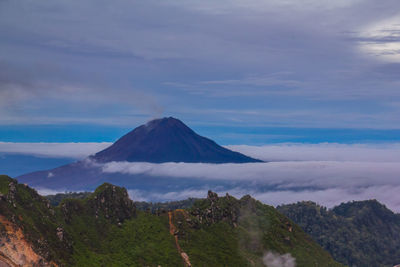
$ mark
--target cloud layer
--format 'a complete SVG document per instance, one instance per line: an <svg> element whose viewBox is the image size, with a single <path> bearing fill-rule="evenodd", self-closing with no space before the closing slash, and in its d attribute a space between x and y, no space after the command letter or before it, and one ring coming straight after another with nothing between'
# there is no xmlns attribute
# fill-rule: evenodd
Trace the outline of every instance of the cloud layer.
<svg viewBox="0 0 400 267"><path fill-rule="evenodd" d="M174 178L182 181L187 186L171 191L163 192L139 190L134 188L128 188L130 196L135 200L142 200L161 201L183 199L191 197L206 197L207 191L211 188L221 194L228 192L237 197L249 194L263 202L272 205L277 205L305 200L311 200L326 206L331 207L345 201L372 199L377 199L395 211L400 212L400 199L397 192L400 192L400 144L354 144L348 145L342 144L324 143L322 144L278 144L262 146L227 146L232 149L271 162L265 163L233 164L171 163L156 164L141 162L113 162L101 164L87 160L88 167L100 168L112 180L113 174L120 174L167 179ZM47 157L66 157L81 158L105 148L110 143L0 143L0 152L31 154ZM194 179L201 182L205 186L190 186L190 181ZM46 188L40 188L41 192L46 192Z"/></svg>
<svg viewBox="0 0 400 267"><path fill-rule="evenodd" d="M346 162L324 161L313 161L297 162L289 161L285 162L256 163L240 164L217 164L195 163L164 163L160 164L133 162L115 162L105 163L102 167L104 173L113 173L117 172L126 174L139 175L137 174L157 177L161 176L183 178L194 178L206 180L244 181L282 188L292 188L311 187L324 188L358 186L366 187L374 185L395 185L400 184L398 177L400 170L400 166L399 162L393 163L369 162Z"/></svg>
<svg viewBox="0 0 400 267"><path fill-rule="evenodd" d="M310 144L288 143L286 144L280 144L260 146L236 145L226 146L230 149L265 161L350 161L373 162L400 162L400 143L376 144L346 144L330 143Z"/></svg>
<svg viewBox="0 0 400 267"><path fill-rule="evenodd" d="M111 143L104 142L100 143L22 143L4 142L0 142L0 153L22 154L29 155L33 155L43 157L56 157L54 158L63 157L77 159L81 159L100 151L111 145Z"/></svg>
<svg viewBox="0 0 400 267"><path fill-rule="evenodd" d="M305 162L280 162L245 164L206 164L172 163L157 164L145 163L111 162L103 165L103 171L110 174L117 172L128 174L161 177L172 177L184 179L201 179L206 183L210 181L239 183L241 187L228 189L230 193L237 196L249 194L267 203L276 205L304 200L312 200L331 207L344 201L369 199L376 198L395 210L400 211L400 200L395 192L400 189L400 182L399 178L400 168L400 163L362 162L328 162L309 161ZM169 193L162 196L155 195L151 196L158 199L174 199L185 196L204 196L207 190L205 188L201 190L192 189L181 192ZM140 191L135 193L140 196Z"/></svg>
<svg viewBox="0 0 400 267"><path fill-rule="evenodd" d="M399 148L397 144L387 145L351 145L329 144L314 145L294 144L277 145L258 147L245 146L233 147L240 151L267 160L285 160L266 163L232 164L172 163L154 164L148 163L112 162L101 165L102 171L109 174L118 173L159 177L171 177L188 180L193 179L199 179L207 183L223 183L224 187L216 190L223 195L227 191L238 198L248 193L267 204L276 205L306 200L311 200L326 206L331 207L345 201L372 199L377 199L395 211L400 211L400 199L397 193L400 188L400 165ZM147 193L136 190L130 191L133 198L146 199L169 200L183 199L189 197L204 197L209 188L188 188L180 191L164 193L151 192ZM229 188L225 187L227 183L233 185ZM326 161L316 160L318 157Z"/></svg>
<svg viewBox="0 0 400 267"><path fill-rule="evenodd" d="M400 143L374 144L350 144L328 143L311 144L295 143L279 143L260 146L238 145L229 145L224 147L265 161L350 161L373 162L400 162ZM34 143L0 142L0 153L14 153L54 157L61 157L82 158L100 151L111 145L111 142L92 142L46 143L47 142Z"/></svg>

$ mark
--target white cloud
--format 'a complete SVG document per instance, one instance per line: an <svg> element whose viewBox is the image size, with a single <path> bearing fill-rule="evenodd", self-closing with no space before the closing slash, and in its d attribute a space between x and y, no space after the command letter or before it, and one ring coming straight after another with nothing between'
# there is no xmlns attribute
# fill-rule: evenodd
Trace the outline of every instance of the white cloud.
<svg viewBox="0 0 400 267"><path fill-rule="evenodd" d="M360 47L362 51L379 59L392 62L400 62L400 19L397 13L395 16L388 18L368 26L364 28L361 32L361 36Z"/></svg>
<svg viewBox="0 0 400 267"><path fill-rule="evenodd" d="M166 163L158 164L139 162L112 162L100 165L104 173L119 173L169 178L194 179L202 179L204 184L225 185L224 187L214 186L214 190L221 194L228 192L232 195L239 197L248 194L265 203L275 206L305 200L311 200L331 208L345 201L372 199L377 199L395 211L400 211L400 200L397 193L400 189L400 144L368 145L318 144L314 145L298 144L280 144L259 147L245 146L230 146L228 147L252 156L266 160L283 160L266 163L230 164L180 163ZM190 197L205 197L209 188L200 188L196 187L162 193L156 192L133 191L132 197L136 196L143 200L156 200L160 201L184 199ZM226 186L231 184L230 188Z"/></svg>
<svg viewBox="0 0 400 267"><path fill-rule="evenodd" d="M100 151L111 145L111 143L104 142L100 143L24 143L4 142L0 142L0 152L5 153L11 153L32 155L44 157L65 157L70 158L81 159L85 157Z"/></svg>
<svg viewBox="0 0 400 267"><path fill-rule="evenodd" d="M277 144L261 146L235 145L225 146L229 149L240 152L249 156L261 159L267 161L351 161L374 162L400 162L400 143L380 144L343 144L329 143L311 144L289 143ZM80 159L104 149L112 144L108 142L96 143L26 143L0 142L0 152L7 153L14 153L34 155L49 157L67 157Z"/></svg>
<svg viewBox="0 0 400 267"><path fill-rule="evenodd" d="M45 196L50 195L54 195L60 193L64 193L68 191L66 190L55 190L47 188L41 187L39 188L35 188L37 192L41 195Z"/></svg>
<svg viewBox="0 0 400 267"><path fill-rule="evenodd" d="M272 267L295 267L296 265L296 261L294 257L292 257L290 253L285 254L281 254L269 251L270 252L265 253L264 257L263 258L263 262L265 266Z"/></svg>
<svg viewBox="0 0 400 267"><path fill-rule="evenodd" d="M400 182L399 178L400 168L400 163L364 162L322 162L311 161L307 162L283 162L236 164L208 164L174 163L155 164L147 163L114 162L103 165L103 171L108 173L117 172L128 174L139 174L162 177L176 177L184 179L203 179L205 184L209 181L217 182L235 182L241 183L241 187L216 190L223 195L227 191L231 194L238 197L248 194L267 204L276 205L291 203L306 200L311 200L326 206L331 207L346 201L372 199L377 199L395 211L400 211L400 199L397 194L400 190ZM191 197L204 197L209 188L193 188L180 191L163 193L135 191L132 197L138 196L142 200L156 200L160 201L184 199Z"/></svg>
<svg viewBox="0 0 400 267"><path fill-rule="evenodd" d="M217 164L195 163L171 163L173 162L159 164L140 162L112 162L104 164L102 167L103 172L108 173L119 173L137 175L145 175L159 177L191 178L228 181L246 181L254 183L282 188L316 187L321 188L356 186L387 185L400 185L398 175L400 172L400 164L396 162L389 163L381 162L346 162L324 161L314 161L298 162L290 161L286 162L255 163L239 164Z"/></svg>
<svg viewBox="0 0 400 267"><path fill-rule="evenodd" d="M310 144L288 143L286 144L279 144L260 146L234 145L226 146L229 149L266 161L351 161L374 162L400 162L400 143L380 144L346 144L330 143Z"/></svg>
<svg viewBox="0 0 400 267"><path fill-rule="evenodd" d="M88 167L100 168L112 178L112 173L118 173L156 177L178 178L187 180L196 179L204 181L204 186L196 187L187 186L170 191L151 191L128 188L129 194L134 201L167 201L185 199L190 197L201 198L205 197L209 188L223 195L227 192L239 198L246 194L250 194L255 198L267 204L275 206L305 200L311 200L328 207L332 207L346 201L372 199L376 199L395 211L400 212L400 199L397 194L400 190L400 144L385 144L377 145L355 144L351 145L339 144L275 144L261 147L249 146L227 146L233 149L264 160L280 160L267 163L231 164L179 163L167 163L157 164L142 162L112 162L101 165L86 158L85 163ZM0 143L0 151L5 151L17 153L34 153L46 156L83 156L99 150L109 145L108 143L24 144ZM40 188L39 192L43 194L49 194L48 190ZM60 190L49 193L65 191Z"/></svg>

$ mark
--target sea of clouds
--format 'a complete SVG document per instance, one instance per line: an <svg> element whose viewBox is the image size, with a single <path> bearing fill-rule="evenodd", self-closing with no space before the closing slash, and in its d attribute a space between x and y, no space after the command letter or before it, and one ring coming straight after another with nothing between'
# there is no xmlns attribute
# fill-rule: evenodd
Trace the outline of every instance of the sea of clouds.
<svg viewBox="0 0 400 267"><path fill-rule="evenodd" d="M159 164L123 162L112 162L101 165L104 173L119 173L160 177L160 176L186 179L191 178L204 179L204 181L227 181L240 182L241 186L228 189L229 193L238 197L249 194L259 200L272 205L277 205L305 200L311 200L328 207L332 207L346 201L372 199L377 199L395 211L400 212L400 198L396 192L400 192L400 144L365 145L323 144L280 144L267 146L229 146L229 148L266 161L265 163L229 164L181 163L165 163ZM208 188L193 188L180 191L164 193L153 193L130 190L131 197L143 200L149 199L170 200L183 199L189 197L205 197ZM266 190L262 188L273 188L273 190ZM219 193L224 194L224 188Z"/></svg>
<svg viewBox="0 0 400 267"><path fill-rule="evenodd" d="M241 164L207 164L185 163L167 163L157 164L147 163L113 162L107 163L102 166L103 172L108 173L141 174L146 176L163 177L172 177L185 179L196 178L204 179L205 182L210 180L217 181L227 181L244 182L238 187L228 189L229 193L238 197L249 194L259 200L272 205L277 205L305 200L311 200L326 206L331 207L345 201L372 199L377 199L385 204L393 210L400 211L400 198L396 192L400 192L400 164L393 162L346 162L324 161L288 161L284 162L255 163ZM149 199L166 200L184 199L190 197L202 197L206 196L208 188L192 188L180 191L164 193L141 192L136 190L130 190L131 196L135 199L145 200ZM274 190L259 190L268 187ZM225 188L217 193L224 194Z"/></svg>
<svg viewBox="0 0 400 267"><path fill-rule="evenodd" d="M104 164L92 163L98 168L110 175L117 173L158 177L185 179L202 179L207 184L220 182L226 184L232 182L233 186L229 188L223 187L212 189L221 194L228 192L232 195L239 197L248 194L265 203L272 205L277 205L305 200L311 200L323 205L331 207L345 201L375 199L383 203L396 212L400 212L400 198L398 194L400 190L400 144L342 144L324 143L322 144L278 144L262 146L228 146L229 148L266 161L265 163L229 164L181 163L165 163L157 164L142 162L111 162ZM135 200L157 200L162 201L184 199L190 197L205 197L209 188L199 186L166 192L159 192L143 191L132 188L128 188L131 197ZM90 155L98 149L108 144L85 143L78 149L76 153L72 152L80 144L75 144L69 148L63 143L65 153L82 157L84 148ZM48 156L62 156L56 144L27 145L26 154L35 149ZM19 153L24 153L24 149L21 144L18 148ZM8 145L8 151L17 151ZM5 147L4 142L0 147L0 151ZM50 192L42 187L41 192Z"/></svg>

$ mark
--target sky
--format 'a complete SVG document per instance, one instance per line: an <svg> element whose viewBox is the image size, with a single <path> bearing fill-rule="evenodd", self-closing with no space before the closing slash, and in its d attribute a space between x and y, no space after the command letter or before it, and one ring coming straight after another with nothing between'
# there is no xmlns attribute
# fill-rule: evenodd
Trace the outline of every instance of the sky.
<svg viewBox="0 0 400 267"><path fill-rule="evenodd" d="M289 183L296 182L313 189L295 190L283 188L281 192L250 192L264 201L276 203L312 198L330 207L342 200L377 198L399 212L400 204L394 194L400 188L397 165L400 160L400 2L396 0L247 0L127 1L85 0L81 1L53 0L0 0L0 171L15 176L39 169L51 168L81 159L105 147L130 130L154 118L173 116L180 119L197 132L235 150L274 162L269 166L259 165L249 177L260 180L266 172ZM170 165L134 165L118 164L104 167L104 171L123 172L140 169L146 172L179 176ZM171 193L158 198L173 199L204 195L207 189ZM207 177L207 167L187 165L195 177ZM221 169L220 180L231 174L229 166ZM236 173L245 173L254 166L243 165ZM319 180L329 183L330 187L316 187ZM142 199L143 193L132 190L131 195ZM238 189L236 195L245 194Z"/></svg>
<svg viewBox="0 0 400 267"><path fill-rule="evenodd" d="M40 1L0 0L0 141L33 142L51 140L57 131L64 133L55 142L113 141L122 133L156 117L174 116L224 144L248 144L252 133L259 131L253 143L273 143L277 135L297 135L306 129L359 129L354 139L364 141L376 130L381 134L375 140L398 140L400 125L400 55L399 33L400 27L399 1L393 0L382 1L360 0L295 0L263 1L259 0L187 1L100 1L88 0L76 2L44 0ZM341 141L341 131L331 140L324 140L330 142ZM275 129L281 129L280 134L269 134ZM90 136L100 129L106 133ZM224 131L224 137L213 131ZM314 142L311 133L307 142ZM41 139L34 135L40 131Z"/></svg>

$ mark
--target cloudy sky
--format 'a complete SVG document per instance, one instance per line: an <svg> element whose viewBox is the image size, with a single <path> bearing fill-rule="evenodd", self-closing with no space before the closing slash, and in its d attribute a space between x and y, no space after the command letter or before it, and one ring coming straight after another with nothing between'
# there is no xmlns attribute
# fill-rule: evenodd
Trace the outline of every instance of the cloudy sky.
<svg viewBox="0 0 400 267"><path fill-rule="evenodd" d="M400 3L396 0L379 1L375 0L279 0L168 1L93 1L42 0L38 1L0 0L0 141L45 141L62 132L56 141L71 141L68 132L78 141L113 141L123 132L155 117L174 116L223 143L247 143L253 140L262 143L299 133L285 128L306 129L310 128L363 129L354 139L367 139L372 130L379 133L375 139L398 139L400 124L400 42ZM89 134L100 130L105 132L96 134L97 140L92 140ZM250 134L261 127L262 131L254 137ZM341 141L339 133L336 137L326 141ZM6 134L15 131L15 137ZM272 134L278 128L282 130Z"/></svg>

